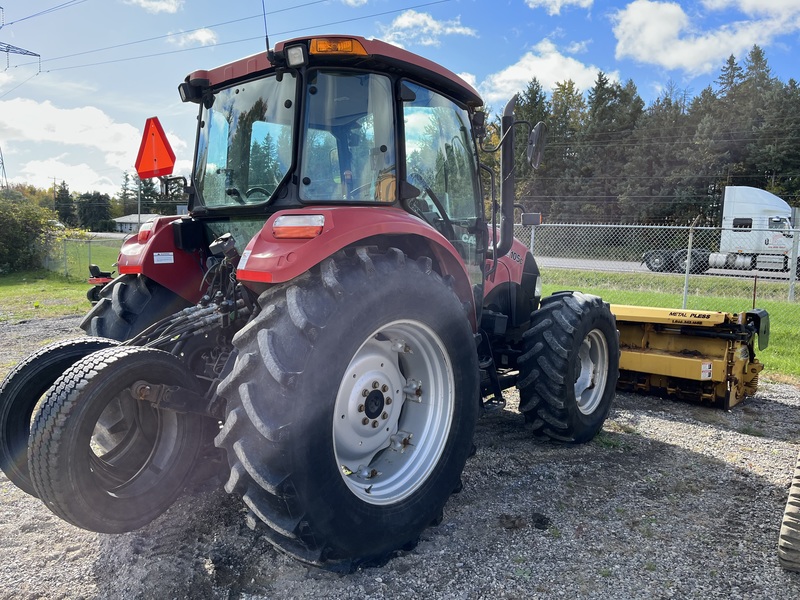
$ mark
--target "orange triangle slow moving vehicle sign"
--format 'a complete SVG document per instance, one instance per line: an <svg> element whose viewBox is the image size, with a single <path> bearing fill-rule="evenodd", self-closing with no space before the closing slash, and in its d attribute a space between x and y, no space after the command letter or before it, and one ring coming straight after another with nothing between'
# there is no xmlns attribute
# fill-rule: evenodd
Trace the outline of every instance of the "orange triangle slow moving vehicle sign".
<svg viewBox="0 0 800 600"><path fill-rule="evenodd" d="M135 165L139 178L144 179L172 174L175 163L175 155L169 143L162 127L157 117L151 117L146 120L144 132Z"/></svg>

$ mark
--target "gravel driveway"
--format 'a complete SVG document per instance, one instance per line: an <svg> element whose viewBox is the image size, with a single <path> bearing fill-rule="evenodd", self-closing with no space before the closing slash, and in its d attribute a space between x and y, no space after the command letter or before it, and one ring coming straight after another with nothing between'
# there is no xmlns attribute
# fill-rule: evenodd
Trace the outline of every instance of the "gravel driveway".
<svg viewBox="0 0 800 600"><path fill-rule="evenodd" d="M758 395L728 412L645 396L620 394L602 434L589 444L573 448L532 442L515 407L516 394L507 393L508 408L481 418L476 434L477 453L466 466L463 491L448 502L442 524L425 531L416 549L395 558L385 566L341 576L306 567L275 552L263 538L245 526L240 501L217 489L184 496L164 515L143 530L117 536L88 533L58 520L40 501L21 492L0 474L0 598L43 598L501 598L800 598L800 576L779 569L776 552L778 530L800 442L800 391L796 387L762 382ZM46 341L78 335L79 317L0 324L0 374Z"/></svg>

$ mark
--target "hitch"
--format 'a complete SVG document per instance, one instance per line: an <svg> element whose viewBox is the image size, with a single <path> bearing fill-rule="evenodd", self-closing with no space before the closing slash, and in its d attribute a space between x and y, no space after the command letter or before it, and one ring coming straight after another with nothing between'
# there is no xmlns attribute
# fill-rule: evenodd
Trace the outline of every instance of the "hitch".
<svg viewBox="0 0 800 600"><path fill-rule="evenodd" d="M131 386L130 391L133 398L139 401L149 402L156 408L168 410L180 413L193 413L219 420L224 419L224 412L220 404L215 401L215 397L209 400L204 395L183 387L151 383L141 380L136 382Z"/></svg>

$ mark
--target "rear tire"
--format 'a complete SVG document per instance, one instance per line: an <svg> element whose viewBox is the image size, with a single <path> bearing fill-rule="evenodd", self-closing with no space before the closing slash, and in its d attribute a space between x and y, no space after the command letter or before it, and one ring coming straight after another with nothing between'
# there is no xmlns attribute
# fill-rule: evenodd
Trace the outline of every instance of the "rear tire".
<svg viewBox="0 0 800 600"><path fill-rule="evenodd" d="M608 305L598 297L575 292L560 292L544 299L539 310L533 313L529 330L523 335L525 351L519 359L519 378L517 386L520 394L520 409L536 437L571 443L581 443L591 440L600 430L609 412L615 393L619 364L619 346L615 318Z"/></svg>
<svg viewBox="0 0 800 600"><path fill-rule="evenodd" d="M787 570L800 572L800 454L799 454L783 518L779 536L778 555L780 565Z"/></svg>
<svg viewBox="0 0 800 600"><path fill-rule="evenodd" d="M202 392L200 384L177 357L163 351L141 347L118 347L100 350L76 363L57 380L39 406L32 422L28 453L31 480L38 495L56 515L78 527L101 533L120 533L135 530L149 523L167 509L184 488L197 456L205 421L200 415L159 409L147 401L137 399L142 385L176 385ZM99 426L108 414L133 414L139 427L111 431Z"/></svg>
<svg viewBox="0 0 800 600"><path fill-rule="evenodd" d="M386 561L395 550L413 547L423 529L440 518L449 495L460 486L460 474L470 452L479 403L477 351L471 329L459 299L425 259L413 262L396 248L380 255L360 249L325 260L313 273L261 294L261 313L233 338L239 354L233 370L218 389L228 402L228 415L216 443L227 450L232 474L224 489L241 495L250 512L248 524L266 523L266 537L280 550L304 562L343 572Z"/></svg>
<svg viewBox="0 0 800 600"><path fill-rule="evenodd" d="M0 387L0 467L12 483L27 493L36 496L29 474L27 452L31 420L36 404L55 381L70 367L79 360L97 350L115 345L117 343L108 339L87 337L78 339L55 342L42 348L22 361L8 374Z"/></svg>
<svg viewBox="0 0 800 600"><path fill-rule="evenodd" d="M91 336L111 338L120 341L128 340L159 320L187 307L191 304L173 292L142 275L122 275L100 290L98 301L84 318L80 326Z"/></svg>

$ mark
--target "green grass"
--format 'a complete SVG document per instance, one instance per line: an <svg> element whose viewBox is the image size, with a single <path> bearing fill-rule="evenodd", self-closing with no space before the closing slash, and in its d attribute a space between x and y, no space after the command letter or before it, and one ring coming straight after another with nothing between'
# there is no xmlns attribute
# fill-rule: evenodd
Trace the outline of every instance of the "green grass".
<svg viewBox="0 0 800 600"><path fill-rule="evenodd" d="M71 262L68 254L68 264L75 264L75 274L67 278L54 273L39 271L0 276L0 321L19 321L39 317L53 317L86 313L91 308L86 298L88 270L88 258L83 247L82 256ZM545 295L561 290L571 289L599 295L611 303L677 308L681 306L683 279L675 276L652 274L638 274L634 277L625 274L589 272L561 269L545 269L542 274ZM771 379L800 383L800 303L785 302L786 286L780 284L758 283L756 305L769 311L771 332L768 348L757 355L765 365L763 375ZM687 308L731 312L740 312L752 308L753 285L751 281L721 277L717 278L697 277L691 280ZM92 244L92 261L107 271L116 260L119 245Z"/></svg>
<svg viewBox="0 0 800 600"><path fill-rule="evenodd" d="M70 280L56 274L45 271L27 272L0 276L0 322L8 321L17 322L34 318L49 318L70 315L78 315L86 313L91 308L86 296L89 285L86 281Z"/></svg>
<svg viewBox="0 0 800 600"><path fill-rule="evenodd" d="M65 242L61 240L55 243L51 252L51 256L48 261L48 268L57 273L65 275L71 279L85 280L89 275L87 266L91 263L97 264L102 271L111 271L118 258L120 248L122 244L122 240L94 240L90 243L86 241L69 240Z"/></svg>
<svg viewBox="0 0 800 600"><path fill-rule="evenodd" d="M638 273L634 276L618 273L591 272L563 269L542 269L544 296L560 290L577 290L598 295L610 303L653 307L682 308L684 278L671 275ZM755 307L766 309L770 317L770 330L769 347L758 353L758 358L766 366L762 375L772 379L800 383L800 302L787 302L787 284L757 282ZM752 280L724 277L695 277L690 280L686 308L737 313L751 309L753 305L754 286ZM797 293L800 298L800 285Z"/></svg>

